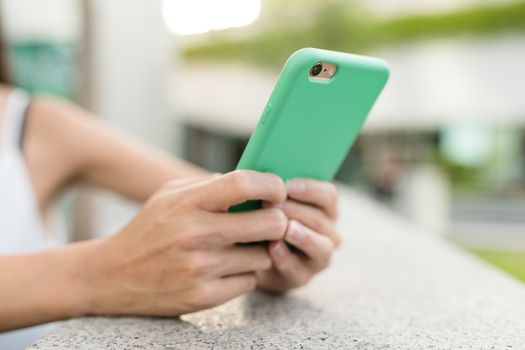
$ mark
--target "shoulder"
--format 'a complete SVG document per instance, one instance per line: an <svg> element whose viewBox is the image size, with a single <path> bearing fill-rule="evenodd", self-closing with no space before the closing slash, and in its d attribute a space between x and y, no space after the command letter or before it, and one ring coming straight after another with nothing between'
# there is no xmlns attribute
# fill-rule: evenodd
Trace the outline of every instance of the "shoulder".
<svg viewBox="0 0 525 350"><path fill-rule="evenodd" d="M33 97L28 112L26 124L26 138L24 142L28 145L28 150L40 149L45 150L50 154L54 154L58 156L66 156L70 153L75 151L76 144L82 129L82 120L87 118L81 118L88 113L71 102L64 99L50 96L40 95Z"/></svg>
<svg viewBox="0 0 525 350"><path fill-rule="evenodd" d="M33 130L33 135L49 139L52 142L62 140L75 130L79 128L79 124L82 124L83 117L89 115L86 111L72 102L61 98L42 95L33 97L28 116L28 127Z"/></svg>
<svg viewBox="0 0 525 350"><path fill-rule="evenodd" d="M73 103L69 101L62 98L51 96L41 95L37 95L32 98L31 107L31 114L39 116L43 118L51 118L61 116L66 116L72 113L75 109L79 109Z"/></svg>

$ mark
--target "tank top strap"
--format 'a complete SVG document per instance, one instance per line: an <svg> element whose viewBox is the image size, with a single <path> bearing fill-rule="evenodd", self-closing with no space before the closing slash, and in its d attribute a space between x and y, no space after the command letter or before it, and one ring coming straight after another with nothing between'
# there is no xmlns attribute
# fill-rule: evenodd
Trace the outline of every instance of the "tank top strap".
<svg viewBox="0 0 525 350"><path fill-rule="evenodd" d="M6 100L3 121L3 125L1 129L2 133L2 137L0 139L2 143L1 151L4 152L10 149L15 149L22 150L23 139L26 119L31 100L29 95L25 91L18 89L12 91Z"/></svg>

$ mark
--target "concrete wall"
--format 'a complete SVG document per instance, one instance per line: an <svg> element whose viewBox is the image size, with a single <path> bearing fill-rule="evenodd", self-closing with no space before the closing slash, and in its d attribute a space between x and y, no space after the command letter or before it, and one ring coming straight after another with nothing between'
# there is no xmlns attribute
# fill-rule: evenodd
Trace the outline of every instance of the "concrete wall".
<svg viewBox="0 0 525 350"><path fill-rule="evenodd" d="M166 77L173 40L168 35L161 16L161 0L89 0L91 14L88 37L91 44L87 69L90 75L91 83L88 91L90 108L110 123L144 141L168 149L174 149L173 128L174 123L167 117L166 98ZM99 236L114 233L127 222L137 209L137 205L104 192L91 195L87 200L92 215L89 219L91 235Z"/></svg>
<svg viewBox="0 0 525 350"><path fill-rule="evenodd" d="M165 80L170 52L170 39L162 21L160 0L143 1L139 0L92 0L92 23L91 27L92 43L92 69L93 77L92 96L93 110L107 118L110 122L147 141L165 147L169 146L169 125L166 117L165 96Z"/></svg>

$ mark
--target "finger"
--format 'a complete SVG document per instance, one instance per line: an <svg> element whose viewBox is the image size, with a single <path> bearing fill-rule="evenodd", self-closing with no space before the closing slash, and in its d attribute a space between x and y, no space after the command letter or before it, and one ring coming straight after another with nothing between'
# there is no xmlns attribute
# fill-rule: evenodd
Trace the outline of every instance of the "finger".
<svg viewBox="0 0 525 350"><path fill-rule="evenodd" d="M285 214L280 210L274 208L262 209L248 212L232 213L209 213L206 222L208 229L203 238L212 246L224 246L231 245L235 243L244 243L271 240L280 239L283 237L288 225L288 220Z"/></svg>
<svg viewBox="0 0 525 350"><path fill-rule="evenodd" d="M292 253L285 243L282 240L271 242L268 248L275 269L277 273L278 280L283 283L291 287L302 285L308 282L312 275L309 267L305 264L304 259L296 254ZM261 284L266 286L264 287L268 289L272 289L271 282L276 277L274 276L267 281L261 281Z"/></svg>
<svg viewBox="0 0 525 350"><path fill-rule="evenodd" d="M256 286L256 279L255 274L251 273L246 274L236 275L231 276L223 277L210 282L209 287L213 296L216 305L221 304L234 298L241 295L253 290Z"/></svg>
<svg viewBox="0 0 525 350"><path fill-rule="evenodd" d="M221 174L217 173L212 173L208 174L204 174L190 177L181 179L172 180L167 182L164 187L166 189L175 189L207 181L217 178L221 176Z"/></svg>
<svg viewBox="0 0 525 350"><path fill-rule="evenodd" d="M294 220L291 221L284 237L285 241L302 251L308 258L309 262L315 269L319 270L325 268L329 263L335 246L329 238L314 231Z"/></svg>
<svg viewBox="0 0 525 350"><path fill-rule="evenodd" d="M336 227L333 219L327 216L326 213L319 209L319 208L297 202L296 201L288 200L280 206L286 215L288 219L298 221L313 230L330 238L336 247L341 243L341 238L336 229Z"/></svg>
<svg viewBox="0 0 525 350"><path fill-rule="evenodd" d="M319 207L324 211L332 218L337 218L337 202L338 194L336 186L332 183L325 181L320 181L311 179L298 178L287 181L286 186L289 197L298 201L315 205Z"/></svg>
<svg viewBox="0 0 525 350"><path fill-rule="evenodd" d="M270 268L272 263L265 246L258 246L254 247L235 247L226 249L219 252L221 264L217 266L218 270L218 276L222 277L232 275L236 275L249 272L254 272L258 270L265 270Z"/></svg>
<svg viewBox="0 0 525 350"><path fill-rule="evenodd" d="M274 203L278 203L283 202L286 198L286 189L282 180L279 176L269 173L264 173L247 170L238 170L221 176L206 183L202 186L197 199L203 209L210 211L226 211L230 206L250 200L265 200Z"/></svg>

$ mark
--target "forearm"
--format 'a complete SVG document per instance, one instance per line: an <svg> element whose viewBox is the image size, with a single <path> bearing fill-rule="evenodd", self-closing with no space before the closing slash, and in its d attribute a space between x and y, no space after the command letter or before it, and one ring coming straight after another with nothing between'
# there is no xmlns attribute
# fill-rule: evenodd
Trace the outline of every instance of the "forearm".
<svg viewBox="0 0 525 350"><path fill-rule="evenodd" d="M87 161L85 166L82 170L82 179L90 183L113 190L135 200L142 201L146 199L168 181L181 178L201 175L207 173L205 170L151 146L140 142L107 127L94 126L93 134L97 135L98 141L105 146L92 149L86 157Z"/></svg>
<svg viewBox="0 0 525 350"><path fill-rule="evenodd" d="M37 98L31 108L24 147L29 171L36 190L41 208L45 209L60 190L73 181L79 180L109 189L136 200L143 201L169 180L205 173L204 170L155 148L144 144L112 128L90 113L66 101L46 98Z"/></svg>
<svg viewBox="0 0 525 350"><path fill-rule="evenodd" d="M84 314L88 312L88 295L89 289L84 281L84 271L87 257L95 242L87 242L47 251L22 255L0 256L0 332L57 320L65 319Z"/></svg>

